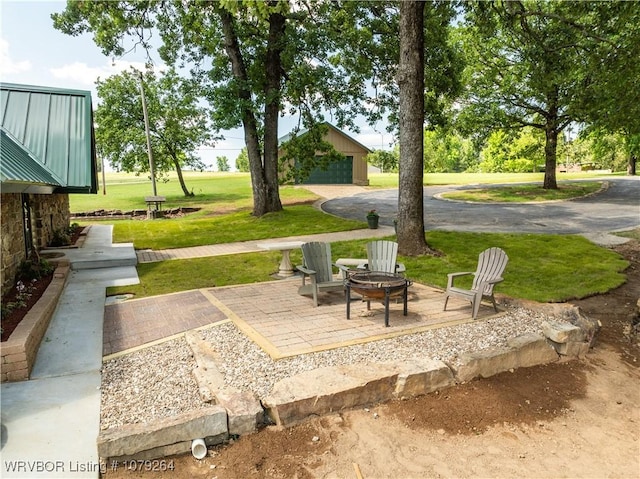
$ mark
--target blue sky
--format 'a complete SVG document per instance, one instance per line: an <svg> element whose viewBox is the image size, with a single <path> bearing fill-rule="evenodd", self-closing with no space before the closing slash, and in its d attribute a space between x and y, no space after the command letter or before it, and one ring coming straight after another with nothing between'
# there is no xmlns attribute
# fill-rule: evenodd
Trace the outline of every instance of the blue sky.
<svg viewBox="0 0 640 479"><path fill-rule="evenodd" d="M0 80L5 82L85 90L92 91L94 109L98 101L95 89L96 78L104 78L127 69L132 65L142 69L145 58L143 51L131 52L118 59L105 56L94 43L90 34L73 37L54 29L50 14L65 10L66 1L14 1L0 0ZM212 166L218 156L227 156L232 167L240 150L244 145L241 129L224 132L225 138L213 147L200 150L200 155L204 162ZM385 132L382 123L375 129L361 122L361 133L345 132L370 149L388 149L393 137ZM294 119L282 118L280 124L280 136L286 135L294 123Z"/></svg>

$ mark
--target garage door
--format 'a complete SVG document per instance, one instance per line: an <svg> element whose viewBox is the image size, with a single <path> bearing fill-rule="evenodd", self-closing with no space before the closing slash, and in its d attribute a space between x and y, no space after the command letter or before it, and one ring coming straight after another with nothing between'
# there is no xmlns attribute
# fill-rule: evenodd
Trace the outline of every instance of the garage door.
<svg viewBox="0 0 640 479"><path fill-rule="evenodd" d="M313 170L308 179L303 183L310 184L353 184L353 156L347 156L343 161L330 164L327 170L321 170L319 167Z"/></svg>

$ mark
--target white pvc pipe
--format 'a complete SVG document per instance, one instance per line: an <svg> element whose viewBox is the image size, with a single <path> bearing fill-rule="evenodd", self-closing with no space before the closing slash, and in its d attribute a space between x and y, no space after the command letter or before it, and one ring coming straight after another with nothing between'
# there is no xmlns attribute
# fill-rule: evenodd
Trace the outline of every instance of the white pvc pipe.
<svg viewBox="0 0 640 479"><path fill-rule="evenodd" d="M205 443L204 439L196 439L192 441L191 450L192 454L196 459L200 460L207 456L207 447Z"/></svg>

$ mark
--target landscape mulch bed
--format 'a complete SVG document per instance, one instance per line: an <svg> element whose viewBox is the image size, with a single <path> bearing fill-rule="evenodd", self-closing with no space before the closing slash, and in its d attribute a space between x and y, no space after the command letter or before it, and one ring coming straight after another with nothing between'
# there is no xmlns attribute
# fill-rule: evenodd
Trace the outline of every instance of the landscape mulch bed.
<svg viewBox="0 0 640 479"><path fill-rule="evenodd" d="M53 272L34 281L23 282L29 289L29 293L23 300L24 304L20 307L13 309L6 314L3 314L1 324L1 342L7 341L12 333L29 311L36 303L44 293L51 282L53 278ZM15 302L19 295L16 284L7 294L2 297L2 305L6 305L10 303ZM85 227L78 226L73 229L70 244L75 244Z"/></svg>

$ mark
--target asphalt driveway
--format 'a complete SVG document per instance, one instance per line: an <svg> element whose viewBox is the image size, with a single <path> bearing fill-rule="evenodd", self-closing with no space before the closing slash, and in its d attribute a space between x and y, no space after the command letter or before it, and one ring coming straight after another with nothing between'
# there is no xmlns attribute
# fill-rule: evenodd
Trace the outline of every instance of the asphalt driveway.
<svg viewBox="0 0 640 479"><path fill-rule="evenodd" d="M607 187L595 195L570 201L524 204L480 204L443 200L436 197L439 193L482 186L481 185L447 186L429 186L424 188L425 230L448 230L452 231L542 233L557 234L579 234L600 233L630 229L640 227L640 177L606 177ZM331 199L322 204L322 209L327 212L345 218L364 220L367 210L376 209L380 215L380 224L392 226L397 212L398 189L381 190L372 190L350 196Z"/></svg>

